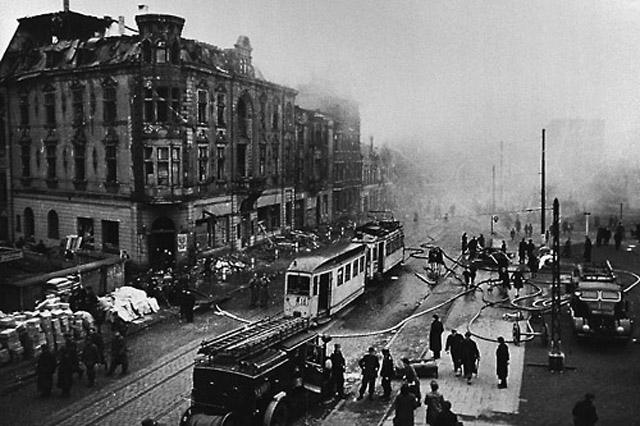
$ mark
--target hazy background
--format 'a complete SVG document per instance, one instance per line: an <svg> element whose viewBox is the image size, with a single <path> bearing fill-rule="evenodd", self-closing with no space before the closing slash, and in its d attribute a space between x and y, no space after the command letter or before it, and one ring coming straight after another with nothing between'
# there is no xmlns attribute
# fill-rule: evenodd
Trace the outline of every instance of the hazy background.
<svg viewBox="0 0 640 426"><path fill-rule="evenodd" d="M498 208L525 208L539 202L541 130L547 128L548 193L576 204L576 209L593 209L602 204L636 206L639 184L640 96L640 1L439 0L183 0L115 1L71 0L71 10L94 15L125 16L127 26L134 27L139 4L147 4L149 13L171 13L187 19L183 35L225 48L233 46L240 34L251 37L254 62L268 80L292 87L319 79L360 104L363 142L373 135L376 145L400 151L422 177L417 179L427 194L447 205L450 199L464 200L481 196L485 206L497 200ZM62 0L30 0L21 2L0 0L0 49L3 53L17 26L17 18L62 10Z"/></svg>

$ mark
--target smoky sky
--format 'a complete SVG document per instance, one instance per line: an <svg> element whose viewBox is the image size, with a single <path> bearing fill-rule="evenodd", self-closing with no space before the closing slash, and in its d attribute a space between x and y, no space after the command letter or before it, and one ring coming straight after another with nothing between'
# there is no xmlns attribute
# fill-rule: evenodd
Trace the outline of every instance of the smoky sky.
<svg viewBox="0 0 640 426"><path fill-rule="evenodd" d="M149 13L168 13L186 18L183 36L225 48L232 47L239 35L250 36L254 63L269 81L295 88L312 80L325 82L332 90L358 102L362 116L362 141L373 137L376 144L402 149L415 159L422 157L435 169L443 161L432 161L438 154L458 163L465 173L490 179L493 165L516 182L534 186L538 179L541 129L549 127L549 156L561 150L569 162L582 163L587 157L570 154L585 147L600 159L637 167L640 121L640 1L553 0L501 0L485 1L463 0L183 0L179 2L163 0L115 1L70 0L71 10L98 16L125 16L127 26L134 27L139 4L147 4ZM62 10L62 0L32 0L20 2L0 0L3 12L0 18L0 48L3 52L17 26L17 18ZM575 176L565 167L553 172L556 179L567 181ZM452 174L451 167L446 170L431 170L432 175ZM596 134L583 135L588 129Z"/></svg>

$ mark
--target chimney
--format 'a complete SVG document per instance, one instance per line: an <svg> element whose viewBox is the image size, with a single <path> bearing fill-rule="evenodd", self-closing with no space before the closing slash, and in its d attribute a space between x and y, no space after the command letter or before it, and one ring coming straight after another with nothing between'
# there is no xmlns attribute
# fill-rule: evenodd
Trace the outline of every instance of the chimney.
<svg viewBox="0 0 640 426"><path fill-rule="evenodd" d="M118 21L119 35L122 36L125 34L125 18L122 14L118 17Z"/></svg>
<svg viewBox="0 0 640 426"><path fill-rule="evenodd" d="M65 12L69 12L70 10L70 1L68 0L63 0L63 11Z"/></svg>

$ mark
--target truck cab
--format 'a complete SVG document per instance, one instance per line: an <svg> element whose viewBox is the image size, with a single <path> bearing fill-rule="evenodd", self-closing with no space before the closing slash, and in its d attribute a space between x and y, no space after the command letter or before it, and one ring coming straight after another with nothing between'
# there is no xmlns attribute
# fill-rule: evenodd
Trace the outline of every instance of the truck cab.
<svg viewBox="0 0 640 426"><path fill-rule="evenodd" d="M598 336L620 340L629 340L632 332L632 322L628 314L628 303L625 299L625 295L608 260L603 266L588 266L578 265L573 274L571 284L568 288L571 292L570 312L572 317L574 334L580 337Z"/></svg>

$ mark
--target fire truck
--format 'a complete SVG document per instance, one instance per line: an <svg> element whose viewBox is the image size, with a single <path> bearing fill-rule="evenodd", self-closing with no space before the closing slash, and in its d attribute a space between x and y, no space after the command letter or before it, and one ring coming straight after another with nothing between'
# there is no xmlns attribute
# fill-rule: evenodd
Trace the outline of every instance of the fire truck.
<svg viewBox="0 0 640 426"><path fill-rule="evenodd" d="M287 423L291 408L302 402L310 393L321 394L328 389L329 381L328 372L325 368L327 339L310 329L310 318L296 317L292 318L276 317L255 322L202 343L194 364L191 404L181 419L180 426L210 425L225 426L282 426Z"/></svg>
<svg viewBox="0 0 640 426"><path fill-rule="evenodd" d="M580 337L598 336L629 341L632 333L632 321L628 314L629 307L621 286L618 282L610 262L606 261L603 265L578 265L573 272L571 283L566 290L571 291L570 311L573 321L573 332Z"/></svg>

